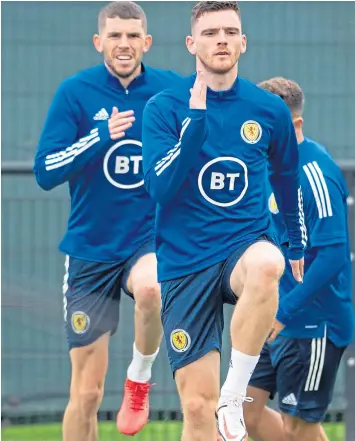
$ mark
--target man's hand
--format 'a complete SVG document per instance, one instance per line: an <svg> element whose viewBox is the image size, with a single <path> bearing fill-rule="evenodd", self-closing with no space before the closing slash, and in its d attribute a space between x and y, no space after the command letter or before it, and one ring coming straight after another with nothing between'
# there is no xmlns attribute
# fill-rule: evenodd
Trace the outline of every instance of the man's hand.
<svg viewBox="0 0 355 441"><path fill-rule="evenodd" d="M304 270L304 258L303 258L299 260L290 260L290 264L292 268L292 272L294 277L297 282L301 283L303 282Z"/></svg>
<svg viewBox="0 0 355 441"><path fill-rule="evenodd" d="M275 318L273 326L272 331L267 341L268 343L272 343L276 338L281 331L286 327L276 319Z"/></svg>
<svg viewBox="0 0 355 441"><path fill-rule="evenodd" d="M193 88L189 90L191 94L190 101L190 109L199 109L203 110L206 109L207 86L204 80L203 72L200 69L197 73L196 79Z"/></svg>
<svg viewBox="0 0 355 441"><path fill-rule="evenodd" d="M113 107L111 116L109 120L108 125L110 136L112 140L117 140L125 136L125 131L129 129L132 125L135 120L134 115L133 117L134 112L132 110L123 112L118 111L117 107Z"/></svg>

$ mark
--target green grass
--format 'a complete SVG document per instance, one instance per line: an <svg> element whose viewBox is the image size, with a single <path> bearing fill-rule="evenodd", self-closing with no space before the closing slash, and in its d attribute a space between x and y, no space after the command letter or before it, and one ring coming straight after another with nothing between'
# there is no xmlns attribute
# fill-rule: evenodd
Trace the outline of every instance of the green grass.
<svg viewBox="0 0 355 441"><path fill-rule="evenodd" d="M58 424L49 424L47 425L34 425L12 426L2 429L1 437L2 441L61 441L61 426ZM142 432L134 437L134 441L180 441L181 422L152 422L147 425ZM120 435L117 431L114 423L100 423L99 429L100 437L100 441L126 441L131 440L133 438ZM325 428L330 441L345 441L345 429L343 424L338 423L332 424L325 424Z"/></svg>
<svg viewBox="0 0 355 441"><path fill-rule="evenodd" d="M181 423L177 422L151 422L138 434L133 438L119 434L114 423L105 423L99 424L99 437L100 441L125 441L134 439L134 441L180 441ZM10 426L2 430L1 441L61 441L61 426L58 424L50 424L46 425Z"/></svg>

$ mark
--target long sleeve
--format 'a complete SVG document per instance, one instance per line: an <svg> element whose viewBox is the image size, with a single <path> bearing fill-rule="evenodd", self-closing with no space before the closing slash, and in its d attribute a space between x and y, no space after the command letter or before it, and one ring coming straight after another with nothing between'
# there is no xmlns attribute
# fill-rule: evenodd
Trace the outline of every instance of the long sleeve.
<svg viewBox="0 0 355 441"><path fill-rule="evenodd" d="M346 201L347 193L334 179L329 177L328 173L323 173L323 165L314 160L302 166L301 171L301 184L304 197L304 206L308 229L309 241L309 252L315 253L312 263L306 270L303 283L298 285L287 294L281 297L277 319L286 326L293 317L302 312L318 295L322 295L322 290L329 285L345 264L349 257L347 247L347 206ZM331 169L332 176L335 172Z"/></svg>
<svg viewBox="0 0 355 441"><path fill-rule="evenodd" d="M52 101L42 132L35 157L34 168L35 175L39 186L45 190L50 190L59 185L74 178L78 174L95 158L99 155L112 143L108 128L108 121L101 122L85 136L78 140L78 135L80 119L80 109L74 98L70 97L64 82L59 88Z"/></svg>
<svg viewBox="0 0 355 441"><path fill-rule="evenodd" d="M180 134L177 131L173 122L168 123L156 103L152 100L146 105L143 116L143 131L142 135L143 143L143 165L145 184L147 190L151 197L158 203L163 205L172 200L179 190L193 166L202 146L206 136L206 110L190 110L182 123Z"/></svg>
<svg viewBox="0 0 355 441"><path fill-rule="evenodd" d="M269 153L270 167L270 173L269 177L275 196L278 207L283 216L286 225L289 241L288 257L293 260L297 260L303 257L304 251L306 244L306 229L304 220L302 196L300 185L298 145L290 113L286 105L282 101L282 106L280 106L280 114L276 123L277 125L273 134Z"/></svg>
<svg viewBox="0 0 355 441"><path fill-rule="evenodd" d="M298 284L294 289L287 294L281 297L277 315L277 319L283 324L287 326L292 319L299 314L314 300L317 295L321 295L323 289L329 285L334 277L338 274L348 259L346 245L345 243L340 243L323 247L317 249L317 253L315 258L306 272L302 284Z"/></svg>

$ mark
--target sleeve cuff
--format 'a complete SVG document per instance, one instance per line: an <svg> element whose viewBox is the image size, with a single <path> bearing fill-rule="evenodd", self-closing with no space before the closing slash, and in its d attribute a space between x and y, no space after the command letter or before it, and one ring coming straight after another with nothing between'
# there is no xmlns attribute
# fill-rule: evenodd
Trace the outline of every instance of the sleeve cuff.
<svg viewBox="0 0 355 441"><path fill-rule="evenodd" d="M108 119L97 124L96 127L98 129L98 133L100 138L101 143L106 144L109 140L110 142L111 138L108 126Z"/></svg>
<svg viewBox="0 0 355 441"><path fill-rule="evenodd" d="M192 119L196 119L205 117L207 113L206 109L190 109L189 111L189 115Z"/></svg>
<svg viewBox="0 0 355 441"><path fill-rule="evenodd" d="M282 324L286 326L284 327L288 326L292 319L292 317L288 315L283 311L281 307L279 307L276 317L276 319Z"/></svg>
<svg viewBox="0 0 355 441"><path fill-rule="evenodd" d="M304 256L304 250L302 249L297 249L289 248L287 252L288 258L291 260L299 260L303 258Z"/></svg>

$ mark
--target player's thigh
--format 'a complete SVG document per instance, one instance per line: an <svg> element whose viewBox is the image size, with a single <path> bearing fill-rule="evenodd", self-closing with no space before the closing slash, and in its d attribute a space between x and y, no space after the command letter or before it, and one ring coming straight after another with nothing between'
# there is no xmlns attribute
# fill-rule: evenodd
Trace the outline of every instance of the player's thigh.
<svg viewBox="0 0 355 441"><path fill-rule="evenodd" d="M224 264L217 264L203 271L173 280L161 283L162 295L162 306L161 315L169 361L173 372L186 366L200 359L210 352L221 349L223 325L223 300L220 286L221 272Z"/></svg>
<svg viewBox="0 0 355 441"><path fill-rule="evenodd" d="M70 258L66 278L66 283L63 290L65 307L64 314L66 332L69 346L69 349L77 348L81 348L92 344L103 335L108 333L113 334L116 330L118 322L119 312L120 289L119 288L122 269L121 265L115 265L84 261L79 259Z"/></svg>
<svg viewBox="0 0 355 441"><path fill-rule="evenodd" d="M260 420L264 408L270 398L273 399L276 392L276 371L272 365L269 350L267 342L262 349L258 363L254 370L249 383L247 391L247 396L253 399L251 402L246 401L243 406L246 425L250 427L256 427Z"/></svg>
<svg viewBox="0 0 355 441"><path fill-rule="evenodd" d="M219 396L220 386L220 355L217 350L213 350L195 361L179 369L175 373L175 379L185 417L185 418L197 416L204 413L210 413L215 411Z"/></svg>
<svg viewBox="0 0 355 441"><path fill-rule="evenodd" d="M129 291L133 293L140 287L146 285L157 285L157 261L155 253L150 253L144 255L139 258L130 271L127 281L127 287Z"/></svg>
<svg viewBox="0 0 355 441"><path fill-rule="evenodd" d="M337 348L327 337L308 339L292 339L279 336L271 346L274 353L274 359L277 364L277 388L279 395L279 408L283 413L292 417L296 417L308 423L319 423L324 420L328 407L331 402L339 364L345 348Z"/></svg>
<svg viewBox="0 0 355 441"><path fill-rule="evenodd" d="M125 264L125 269L122 281L122 287L125 292L137 301L141 296L150 297L160 297L160 287L157 280L157 260L154 252L155 248L153 241L149 241L140 248Z"/></svg>
<svg viewBox="0 0 355 441"><path fill-rule="evenodd" d="M266 278L275 278L275 280L279 280L284 271L285 265L284 257L278 247L266 236L262 236L261 238L246 245L243 253L239 259L235 259L235 263L230 272L229 282L231 290L239 297L242 292L247 279L256 283L261 283Z"/></svg>

